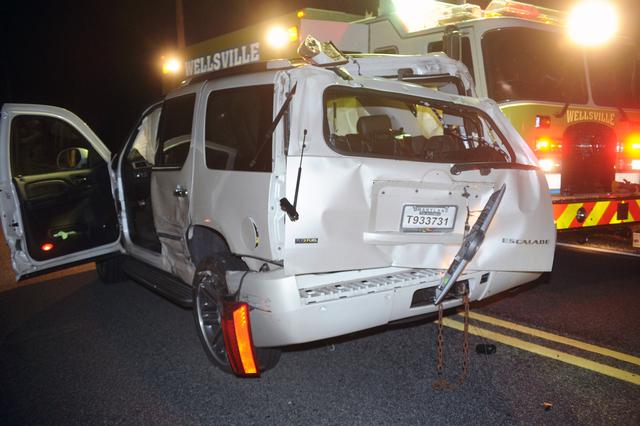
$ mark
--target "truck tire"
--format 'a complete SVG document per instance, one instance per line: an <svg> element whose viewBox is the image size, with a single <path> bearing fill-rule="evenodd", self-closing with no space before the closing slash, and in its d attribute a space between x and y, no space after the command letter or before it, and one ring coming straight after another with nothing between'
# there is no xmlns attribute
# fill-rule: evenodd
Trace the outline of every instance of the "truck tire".
<svg viewBox="0 0 640 426"><path fill-rule="evenodd" d="M123 256L115 256L102 260L96 261L96 271L101 281L108 284L121 282L127 280L128 277L122 268Z"/></svg>
<svg viewBox="0 0 640 426"><path fill-rule="evenodd" d="M195 270L193 289L193 314L196 325L197 333L205 352L211 363L226 373L233 373L228 360L221 328L221 320L220 316L223 298L228 294L228 290L225 275L226 270L246 270L246 264L228 253L219 257L208 257L202 260ZM276 366L280 358L281 348L254 348L260 372L266 371Z"/></svg>

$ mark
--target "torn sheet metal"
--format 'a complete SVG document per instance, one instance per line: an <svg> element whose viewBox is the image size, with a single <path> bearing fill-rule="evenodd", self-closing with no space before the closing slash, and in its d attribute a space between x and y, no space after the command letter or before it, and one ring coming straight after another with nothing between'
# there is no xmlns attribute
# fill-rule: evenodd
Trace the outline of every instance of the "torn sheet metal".
<svg viewBox="0 0 640 426"><path fill-rule="evenodd" d="M510 144L512 151L512 162L535 166L535 157L525 142L509 124L492 101L443 94L412 85L383 80L344 81L328 70L300 69L291 72L299 84L291 113L300 118L292 122L291 135L302 134L305 128L308 133L297 207L301 219L295 223L285 221L285 271L288 275L395 266L413 268L447 268L459 248L465 233L473 224L492 193L504 184L507 188L500 208L487 232L485 242L468 266L468 270L527 272L540 272L551 270L555 243L555 231L546 181L541 171L503 168L463 171L458 174L451 173L451 164L339 155L327 145L322 119L325 113L321 102L309 102L310 98L319 99L327 86L338 85L373 88L380 91L399 92L466 105L484 111L498 127ZM456 210L454 228L447 232L407 233L399 229L402 210L405 204L454 206ZM286 195L293 198L302 138L291 138L287 169ZM309 73L322 74L309 78Z"/></svg>

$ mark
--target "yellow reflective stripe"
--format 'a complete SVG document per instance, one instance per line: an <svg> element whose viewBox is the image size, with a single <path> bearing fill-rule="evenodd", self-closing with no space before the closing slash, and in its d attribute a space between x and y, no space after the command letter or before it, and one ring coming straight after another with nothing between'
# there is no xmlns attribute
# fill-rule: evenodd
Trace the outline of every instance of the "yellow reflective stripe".
<svg viewBox="0 0 640 426"><path fill-rule="evenodd" d="M583 225L584 226L591 226L598 225L601 219L610 203L610 202L606 201L601 202L597 202L588 216Z"/></svg>
<svg viewBox="0 0 640 426"><path fill-rule="evenodd" d="M469 317L472 319L516 331L522 333L531 335L536 337L574 347L584 350L630 363L640 366L640 358L616 351L558 335L525 326L507 321L485 315L474 312L469 312Z"/></svg>
<svg viewBox="0 0 640 426"><path fill-rule="evenodd" d="M469 333L530 352L576 366L621 380L640 385L640 376L636 374L587 359L525 341L521 339L509 336L470 325L468 329ZM443 318L443 324L448 327L461 331L465 328L463 323L449 318Z"/></svg>
<svg viewBox="0 0 640 426"><path fill-rule="evenodd" d="M575 203L573 204L569 204L564 211L557 220L556 225L556 229L562 229L569 228L578 210L583 204L581 203Z"/></svg>
<svg viewBox="0 0 640 426"><path fill-rule="evenodd" d="M640 216L634 216L634 211L630 206L629 210L629 214L627 219L621 222L629 222L640 221ZM629 200L628 202L630 205L636 202L638 211L640 211L640 200Z"/></svg>

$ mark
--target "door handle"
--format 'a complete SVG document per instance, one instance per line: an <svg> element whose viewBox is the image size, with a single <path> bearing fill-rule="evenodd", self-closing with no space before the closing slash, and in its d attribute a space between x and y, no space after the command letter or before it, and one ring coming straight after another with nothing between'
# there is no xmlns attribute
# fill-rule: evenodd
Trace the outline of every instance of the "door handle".
<svg viewBox="0 0 640 426"><path fill-rule="evenodd" d="M186 197L188 194L188 190L180 185L177 185L173 193L175 197L182 198Z"/></svg>

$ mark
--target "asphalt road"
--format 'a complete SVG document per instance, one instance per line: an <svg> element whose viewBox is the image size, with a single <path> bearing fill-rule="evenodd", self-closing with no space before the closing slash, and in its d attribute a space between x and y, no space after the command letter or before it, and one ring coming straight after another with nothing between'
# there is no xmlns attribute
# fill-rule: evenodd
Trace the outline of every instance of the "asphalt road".
<svg viewBox="0 0 640 426"><path fill-rule="evenodd" d="M198 342L190 310L183 310L131 281L108 286L98 281L94 271L89 270L0 293L0 424L92 424L96 423L203 424L640 424L640 385L550 357L531 352L529 346L539 345L629 373L640 374L640 366L599 354L474 320L471 325L521 339L522 348L471 335L470 374L463 385L454 390L438 391L431 388L436 378L436 326L433 322L387 327L331 341L286 349L278 366L258 379L243 380L224 374L210 366ZM640 357L640 259L559 250L553 275L501 297L473 306L471 311ZM444 330L447 378L456 379L461 369L462 333L448 326ZM474 350L477 343L495 343L498 349L494 355L477 355ZM447 320L461 321L455 312Z"/></svg>

